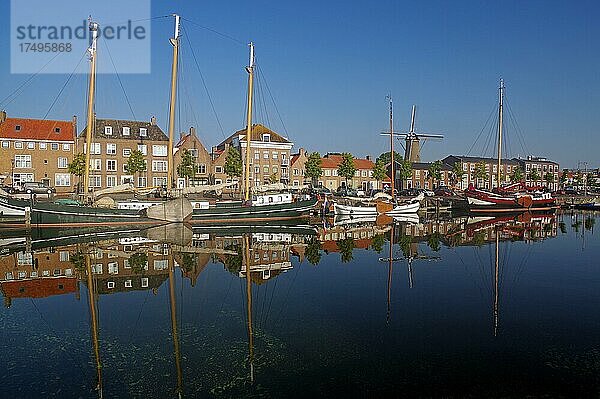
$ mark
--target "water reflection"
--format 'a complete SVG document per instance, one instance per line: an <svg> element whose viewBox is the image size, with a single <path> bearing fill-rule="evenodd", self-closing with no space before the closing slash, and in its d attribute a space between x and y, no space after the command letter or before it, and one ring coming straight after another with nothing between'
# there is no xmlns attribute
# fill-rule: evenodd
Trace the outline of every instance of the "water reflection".
<svg viewBox="0 0 600 399"><path fill-rule="evenodd" d="M166 396L279 396L290 389L293 377L309 377L322 384L319 376L308 371L326 354L306 355L311 351L296 343L299 333L327 341L334 339L325 328L320 336L309 329L320 314L306 310L313 294L324 309L356 306L356 298L362 298L359 305L383 321L384 302L369 305L369 296L385 292L385 326L396 334L408 334L404 328L411 320L404 301L432 287L431 273L451 262L479 272L486 288L483 304L492 323L485 322L489 337L515 334L503 327L501 312L510 290L503 284L514 270L521 274L530 253L520 248L572 233L579 242L590 242L596 220L594 214L574 213L488 217L404 218L342 219L324 220L313 226L255 226L193 227L177 224L150 229L130 229L103 231L93 228L66 232L45 230L24 235L15 231L0 236L0 288L5 302L4 319L23 308L26 300L36 303L58 297L61 302L47 302L49 306L66 306L75 314L84 314L91 339L86 351L91 356L95 377L85 383L91 397ZM335 305L329 290L346 277L356 288L344 296L349 303ZM351 332L357 325L374 335L377 319L362 323L358 319L338 321ZM318 276L323 276L325 289L305 286L293 297L295 280L318 284ZM139 322L147 329L136 341L118 340L127 330L139 331ZM142 361L148 376L138 375L127 364ZM69 396L85 396L80 387L60 387ZM360 349L363 341L343 338L355 343L352 347L368 361L368 355ZM386 265L384 279L369 281L371 275L377 277L382 265ZM296 323L281 325L288 312ZM430 291L432 306L439 306L435 291ZM123 325L117 323L120 311L128 315ZM53 330L42 324L40 332L50 334ZM28 396L42 395L31 386ZM270 378L279 366L279 379ZM148 301L152 302L151 309L143 311ZM386 349L371 347L377 354ZM444 280L433 285L444 288ZM55 318L59 324L67 314ZM357 281L352 280L351 273L358 274ZM470 306L464 311L477 313Z"/></svg>

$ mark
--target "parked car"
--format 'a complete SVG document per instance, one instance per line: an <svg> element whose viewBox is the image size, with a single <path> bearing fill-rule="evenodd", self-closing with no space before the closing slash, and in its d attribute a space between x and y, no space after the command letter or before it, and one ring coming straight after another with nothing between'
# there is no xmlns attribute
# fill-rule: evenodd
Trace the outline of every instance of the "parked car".
<svg viewBox="0 0 600 399"><path fill-rule="evenodd" d="M453 191L450 188L446 187L438 187L434 192L436 196L440 196L445 197L453 196L455 195Z"/></svg>
<svg viewBox="0 0 600 399"><path fill-rule="evenodd" d="M382 192L382 190L380 189L369 189L368 191L367 189L366 196L369 197L373 197L378 193Z"/></svg>
<svg viewBox="0 0 600 399"><path fill-rule="evenodd" d="M154 192L154 197L157 198L166 198L168 195L167 185L162 185L161 187L157 188Z"/></svg>
<svg viewBox="0 0 600 399"><path fill-rule="evenodd" d="M356 197L357 195L357 191L351 188L348 188L344 186L340 186L337 190L335 194L337 196L343 196Z"/></svg>
<svg viewBox="0 0 600 399"><path fill-rule="evenodd" d="M42 182L24 182L20 187L19 191L27 194L33 194L31 193L40 194L46 194L51 195L55 193L56 191L54 187L50 187Z"/></svg>

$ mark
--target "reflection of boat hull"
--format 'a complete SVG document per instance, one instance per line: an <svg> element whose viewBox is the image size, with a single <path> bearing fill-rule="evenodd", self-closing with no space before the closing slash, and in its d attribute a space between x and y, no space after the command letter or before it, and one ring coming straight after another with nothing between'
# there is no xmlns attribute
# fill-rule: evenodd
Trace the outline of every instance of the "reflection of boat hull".
<svg viewBox="0 0 600 399"><path fill-rule="evenodd" d="M394 222L399 223L418 224L420 221L419 217L417 213L411 213L407 214L403 214L393 215L393 218Z"/></svg>
<svg viewBox="0 0 600 399"><path fill-rule="evenodd" d="M237 221L244 222L256 222L282 220L291 220L304 218L309 216L317 203L316 199L305 200L287 203L267 205L245 206L240 202L234 202L228 205L217 206L206 209L194 209L190 224L210 224L212 225L233 223Z"/></svg>
<svg viewBox="0 0 600 399"><path fill-rule="evenodd" d="M334 225L349 225L354 224L369 223L374 224L377 219L377 215L362 215L360 214L355 216L351 215L339 215L334 218Z"/></svg>
<svg viewBox="0 0 600 399"><path fill-rule="evenodd" d="M359 216L377 216L378 212L376 206L355 206L339 204L335 203L334 206L334 215Z"/></svg>
<svg viewBox="0 0 600 399"><path fill-rule="evenodd" d="M192 230L194 235L203 234L213 234L218 236L229 235L234 236L251 233L287 233L297 235L316 235L317 231L316 227L308 225L300 225L284 221L277 224L262 224L258 225L254 224L236 224L216 226L206 226L208 225L193 226Z"/></svg>
<svg viewBox="0 0 600 399"><path fill-rule="evenodd" d="M600 210L600 203L596 202L592 203L588 203L578 204L574 205L574 208L578 209L587 210Z"/></svg>
<svg viewBox="0 0 600 399"><path fill-rule="evenodd" d="M416 201L415 201L413 202L412 202L395 206L391 211L386 212L386 214L392 216L406 214L417 213L420 207L420 202Z"/></svg>

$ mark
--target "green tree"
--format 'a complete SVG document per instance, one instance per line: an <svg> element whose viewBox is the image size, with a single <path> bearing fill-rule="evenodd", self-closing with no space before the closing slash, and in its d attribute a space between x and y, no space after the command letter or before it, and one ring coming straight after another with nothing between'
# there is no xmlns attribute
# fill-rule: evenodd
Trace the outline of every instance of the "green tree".
<svg viewBox="0 0 600 399"><path fill-rule="evenodd" d="M338 167L337 172L338 170L338 175L345 178L346 186L348 188L348 179L352 179L357 169L356 168L352 154L348 153L342 153L342 160Z"/></svg>
<svg viewBox="0 0 600 399"><path fill-rule="evenodd" d="M320 251L321 249L321 243L317 237L313 237L308 244L305 253L306 258L309 263L316 266L320 261L322 256Z"/></svg>
<svg viewBox="0 0 600 399"><path fill-rule="evenodd" d="M185 178L187 187L189 183L189 179L195 176L195 163L194 158L191 153L191 152L184 148L182 151L181 160L180 164L177 167L177 173L180 178Z"/></svg>
<svg viewBox="0 0 600 399"><path fill-rule="evenodd" d="M274 173L270 175L268 179L268 182L272 184L276 183L280 180L279 179L276 173Z"/></svg>
<svg viewBox="0 0 600 399"><path fill-rule="evenodd" d="M235 244L225 246L225 249L229 251L235 251L237 254L226 254L224 258L224 265L226 269L232 274L237 275L241 270L242 265L243 261L242 246Z"/></svg>
<svg viewBox="0 0 600 399"><path fill-rule="evenodd" d="M78 271L82 272L84 271L86 267L85 260L85 256L83 252L79 251L70 254L69 259L69 260Z"/></svg>
<svg viewBox="0 0 600 399"><path fill-rule="evenodd" d="M71 163L68 164L68 171L69 173L78 177L77 192L78 194L80 191L81 182L81 178L85 172L85 154L81 153L77 153L79 154L75 155Z"/></svg>
<svg viewBox="0 0 600 399"><path fill-rule="evenodd" d="M146 171L147 167L146 161L143 153L139 150L135 150L131 152L131 153L127 161L126 167L126 171L133 175Z"/></svg>
<svg viewBox="0 0 600 399"><path fill-rule="evenodd" d="M524 177L524 174L522 169L518 166L514 167L509 177L512 183L520 182L523 181Z"/></svg>
<svg viewBox="0 0 600 399"><path fill-rule="evenodd" d="M547 172L544 176L544 180L548 183L554 183L555 179L554 178L554 174L550 172Z"/></svg>
<svg viewBox="0 0 600 399"><path fill-rule="evenodd" d="M313 187L316 186L319 178L322 174L322 160L320 154L317 152L312 152L308 157L305 166L305 176L311 178L312 183Z"/></svg>
<svg viewBox="0 0 600 399"><path fill-rule="evenodd" d="M595 187L596 185L596 180L592 173L588 173L586 176L586 183L588 187Z"/></svg>
<svg viewBox="0 0 600 399"><path fill-rule="evenodd" d="M347 263L353 260L353 251L355 247L354 239L351 237L336 241L341 255L341 263Z"/></svg>
<svg viewBox="0 0 600 399"><path fill-rule="evenodd" d="M440 245L441 238L441 234L437 232L432 234L428 237L427 244L432 250L436 252L440 251L441 246Z"/></svg>
<svg viewBox="0 0 600 399"><path fill-rule="evenodd" d="M388 151L381 154L380 155L376 160L377 161L381 161L384 165L388 165L391 161L391 155L390 157L391 152ZM398 152L394 151L394 161L401 161L403 158Z"/></svg>
<svg viewBox="0 0 600 399"><path fill-rule="evenodd" d="M378 182L380 182L386 178L386 170L384 162L379 159L377 159L374 165L372 172L372 177Z"/></svg>
<svg viewBox="0 0 600 399"><path fill-rule="evenodd" d="M231 178L240 178L242 175L243 165L241 155L239 151L234 147L229 147L229 149L226 158L225 157L224 172Z"/></svg>
<svg viewBox="0 0 600 399"><path fill-rule="evenodd" d="M382 252L385 241L385 235L383 234L378 234L373 237L371 243L371 247L375 252L380 253Z"/></svg>
<svg viewBox="0 0 600 399"><path fill-rule="evenodd" d="M476 162L473 173L473 178L476 179L477 185L478 185L480 179L485 180L489 179L488 178L488 174L486 170L486 164L482 161L477 163Z"/></svg>
<svg viewBox="0 0 600 399"><path fill-rule="evenodd" d="M397 163L397 167L395 177L401 181L401 187L399 188L403 189L404 187L404 182L408 179L412 177L413 173L412 167L412 163L410 161L406 160L402 160Z"/></svg>
<svg viewBox="0 0 600 399"><path fill-rule="evenodd" d="M442 166L442 162L441 160L437 160L430 165L427 172L427 178L431 180L432 184L432 188L436 187L435 186L435 183L440 181L442 177L442 173L441 170Z"/></svg>
<svg viewBox="0 0 600 399"><path fill-rule="evenodd" d="M143 273L147 268L148 264L148 259L147 254L138 252L130 256L129 260L129 264L131 267L133 272L137 274Z"/></svg>
<svg viewBox="0 0 600 399"><path fill-rule="evenodd" d="M462 182L465 172L462 167L462 163L460 162L455 162L452 168L451 176L453 186L457 186L459 182Z"/></svg>
<svg viewBox="0 0 600 399"><path fill-rule="evenodd" d="M564 188L568 180L568 172L566 169L561 173L560 178L560 185Z"/></svg>
<svg viewBox="0 0 600 399"><path fill-rule="evenodd" d="M532 181L539 181L541 178L540 174L537 168L533 168L529 174L529 180Z"/></svg>

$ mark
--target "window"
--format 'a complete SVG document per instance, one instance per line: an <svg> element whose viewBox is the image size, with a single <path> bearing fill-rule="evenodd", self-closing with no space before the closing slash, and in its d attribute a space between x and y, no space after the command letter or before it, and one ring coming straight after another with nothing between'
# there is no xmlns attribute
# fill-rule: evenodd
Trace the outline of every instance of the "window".
<svg viewBox="0 0 600 399"><path fill-rule="evenodd" d="M362 170L361 172L361 176L363 177L367 177L367 172L366 170Z"/></svg>
<svg viewBox="0 0 600 399"><path fill-rule="evenodd" d="M96 176L90 176L90 184L89 186L93 188L97 188L101 187L101 176L94 175Z"/></svg>
<svg viewBox="0 0 600 399"><path fill-rule="evenodd" d="M55 176L55 186L62 187L67 187L71 185L70 182L70 176L72 176L68 173L56 173Z"/></svg>
<svg viewBox="0 0 600 399"><path fill-rule="evenodd" d="M2 141L2 148L6 148L5 149L10 147L10 142L6 141Z"/></svg>
<svg viewBox="0 0 600 399"><path fill-rule="evenodd" d="M55 133L60 133L61 131L60 127L57 127L54 129Z"/></svg>
<svg viewBox="0 0 600 399"><path fill-rule="evenodd" d="M420 170L415 170L415 177L420 177Z"/></svg>
<svg viewBox="0 0 600 399"><path fill-rule="evenodd" d="M31 155L15 155L15 162L14 167L17 168L30 168L32 167L31 160Z"/></svg>
<svg viewBox="0 0 600 399"><path fill-rule="evenodd" d="M112 135L113 130L112 127L113 126L105 126L104 131L105 135Z"/></svg>
<svg viewBox="0 0 600 399"><path fill-rule="evenodd" d="M121 180L121 184L134 184L134 177L131 175L122 175L120 179Z"/></svg>
<svg viewBox="0 0 600 399"><path fill-rule="evenodd" d="M106 170L109 171L117 171L117 161L112 159L110 159L106 161Z"/></svg>
<svg viewBox="0 0 600 399"><path fill-rule="evenodd" d="M131 154L131 149L127 148L122 149L123 157L129 157Z"/></svg>
<svg viewBox="0 0 600 399"><path fill-rule="evenodd" d="M197 164L197 173L200 174L206 174L206 165L204 164Z"/></svg>
<svg viewBox="0 0 600 399"><path fill-rule="evenodd" d="M68 158L64 157L59 157L58 160L58 167L59 169L63 169L68 167Z"/></svg>
<svg viewBox="0 0 600 399"><path fill-rule="evenodd" d="M262 141L265 142L270 142L270 134L263 134L262 137Z"/></svg>
<svg viewBox="0 0 600 399"><path fill-rule="evenodd" d="M116 151L117 147L116 144L112 143L107 143L106 146L106 153L109 155L116 155Z"/></svg>
<svg viewBox="0 0 600 399"><path fill-rule="evenodd" d="M147 135L147 128L140 128L140 136L142 137L146 137Z"/></svg>
<svg viewBox="0 0 600 399"><path fill-rule="evenodd" d="M99 263L101 264L96 264L92 265L92 273L95 274L102 274L103 272L103 264Z"/></svg>
<svg viewBox="0 0 600 399"><path fill-rule="evenodd" d="M42 150L46 150L47 148L47 143L43 142L40 142L39 145L39 149Z"/></svg>
<svg viewBox="0 0 600 399"><path fill-rule="evenodd" d="M70 256L68 251L60 251L59 254L59 259L61 262L65 262L69 261Z"/></svg>
<svg viewBox="0 0 600 399"><path fill-rule="evenodd" d="M23 143L21 142L15 142L14 148L17 149L22 149L23 147Z"/></svg>
<svg viewBox="0 0 600 399"><path fill-rule="evenodd" d="M153 186L166 186L167 184L167 178L165 177L153 177Z"/></svg>
<svg viewBox="0 0 600 399"><path fill-rule="evenodd" d="M328 177L331 176L331 170L329 169L325 169L324 174L324 175Z"/></svg>
<svg viewBox="0 0 600 399"><path fill-rule="evenodd" d="M125 283L125 288L131 288L132 286L132 280L126 280Z"/></svg>
<svg viewBox="0 0 600 399"><path fill-rule="evenodd" d="M221 166L215 166L215 173L223 173L223 167Z"/></svg>
<svg viewBox="0 0 600 399"><path fill-rule="evenodd" d="M152 171L155 172L167 172L167 161L152 161Z"/></svg>
<svg viewBox="0 0 600 399"><path fill-rule="evenodd" d="M21 126L20 125L16 125L15 127L15 131L21 131Z"/></svg>
<svg viewBox="0 0 600 399"><path fill-rule="evenodd" d="M264 152L263 155L263 159L269 159L269 154L268 152Z"/></svg>
<svg viewBox="0 0 600 399"><path fill-rule="evenodd" d="M254 159L258 159L256 160L260 159L260 153L257 151L255 151L254 154Z"/></svg>
<svg viewBox="0 0 600 399"><path fill-rule="evenodd" d="M355 177L360 177L360 171L356 170L354 174Z"/></svg>
<svg viewBox="0 0 600 399"><path fill-rule="evenodd" d="M148 278L141 278L141 287L143 288L147 288L148 286L148 280L149 282Z"/></svg>
<svg viewBox="0 0 600 399"><path fill-rule="evenodd" d="M198 156L198 150L196 149L189 149L188 151L192 157L197 158Z"/></svg>
<svg viewBox="0 0 600 399"><path fill-rule="evenodd" d="M70 151L70 144L68 143L63 143L63 146L62 144L63 151Z"/></svg>
<svg viewBox="0 0 600 399"><path fill-rule="evenodd" d="M338 172L337 169L333 169L332 172L332 176L338 176Z"/></svg>
<svg viewBox="0 0 600 399"><path fill-rule="evenodd" d="M272 169L274 174L278 172L278 168L277 166L273 166L273 167Z"/></svg>
<svg viewBox="0 0 600 399"><path fill-rule="evenodd" d="M278 154L277 152L273 152L272 155L272 159L276 160L277 158L278 160Z"/></svg>
<svg viewBox="0 0 600 399"><path fill-rule="evenodd" d="M109 187L114 187L116 186L117 176L111 175L113 176L107 176L106 181L106 186Z"/></svg>
<svg viewBox="0 0 600 399"><path fill-rule="evenodd" d="M264 166L263 168L263 172L264 174L268 174L269 172L269 166Z"/></svg>
<svg viewBox="0 0 600 399"><path fill-rule="evenodd" d="M107 264L109 274L118 274L119 271L117 262L112 262Z"/></svg>
<svg viewBox="0 0 600 399"><path fill-rule="evenodd" d="M255 166L254 168L254 172L255 174L259 174L260 172L260 166Z"/></svg>
<svg viewBox="0 0 600 399"><path fill-rule="evenodd" d="M167 270L168 268L168 260L166 259L164 260L154 260L154 270Z"/></svg>
<svg viewBox="0 0 600 399"><path fill-rule="evenodd" d="M102 160L100 159L91 159L90 162L90 169L95 171L99 171L101 170Z"/></svg>
<svg viewBox="0 0 600 399"><path fill-rule="evenodd" d="M35 149L35 142L28 142L27 144L27 148L30 149Z"/></svg>
<svg viewBox="0 0 600 399"><path fill-rule="evenodd" d="M51 149L54 151L58 151L59 147L59 144L57 143L52 143L51 145Z"/></svg>
<svg viewBox="0 0 600 399"><path fill-rule="evenodd" d="M293 174L294 176L298 176L299 174L299 169L295 168L293 170Z"/></svg>
<svg viewBox="0 0 600 399"><path fill-rule="evenodd" d="M130 136L130 127L123 127L122 130L122 135L125 136Z"/></svg>
<svg viewBox="0 0 600 399"><path fill-rule="evenodd" d="M140 188L143 188L147 186L147 178L145 177L138 177L138 182L137 186Z"/></svg>
<svg viewBox="0 0 600 399"><path fill-rule="evenodd" d="M167 146L163 145L153 145L152 148L152 155L155 156L167 156Z"/></svg>

